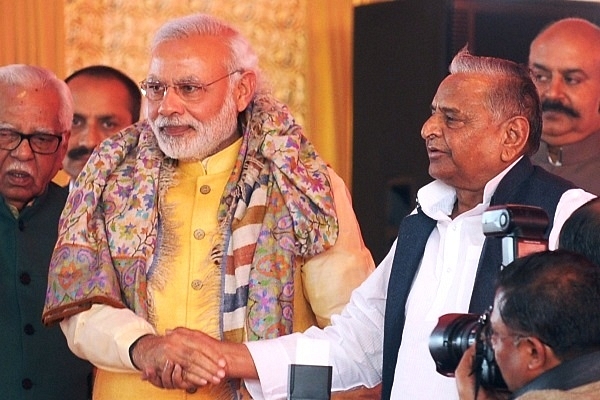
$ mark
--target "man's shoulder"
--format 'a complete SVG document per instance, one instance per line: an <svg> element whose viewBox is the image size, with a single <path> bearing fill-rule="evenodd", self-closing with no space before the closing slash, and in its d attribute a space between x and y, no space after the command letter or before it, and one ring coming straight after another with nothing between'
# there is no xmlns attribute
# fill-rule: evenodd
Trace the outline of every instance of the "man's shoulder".
<svg viewBox="0 0 600 400"><path fill-rule="evenodd" d="M509 187L526 183L528 186L537 182L548 188L557 188L560 190L566 190L576 188L576 185L569 181L559 176L548 171L542 167L532 163L530 158L525 156L510 170L502 180L503 186L509 185Z"/></svg>
<svg viewBox="0 0 600 400"><path fill-rule="evenodd" d="M516 398L519 400L596 400L599 398L600 388L600 379L598 381L574 388L568 391L558 390L536 390L528 392Z"/></svg>
<svg viewBox="0 0 600 400"><path fill-rule="evenodd" d="M69 193L68 186L62 186L52 181L48 183L48 192L54 197L62 198L66 199Z"/></svg>
<svg viewBox="0 0 600 400"><path fill-rule="evenodd" d="M574 183L564 178L553 173L548 171L542 167L534 164L533 169L532 179L536 179L548 184L551 184L569 189L573 189L578 187Z"/></svg>

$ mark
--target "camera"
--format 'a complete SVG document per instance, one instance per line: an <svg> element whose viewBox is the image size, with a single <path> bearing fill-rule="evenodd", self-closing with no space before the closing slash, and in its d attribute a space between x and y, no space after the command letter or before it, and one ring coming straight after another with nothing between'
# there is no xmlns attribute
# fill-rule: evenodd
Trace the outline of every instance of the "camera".
<svg viewBox="0 0 600 400"><path fill-rule="evenodd" d="M547 213L541 208L532 206L509 204L508 205L494 206L488 208L482 215L482 226L484 235L488 237L502 237L502 266L506 266L515 259L522 256L547 249L548 245L545 233L549 223L549 219Z"/></svg>
<svg viewBox="0 0 600 400"><path fill-rule="evenodd" d="M506 385L496 363L493 350L488 344L486 337L489 331L489 311L481 315L475 314L446 314L441 316L430 337L429 347L432 356L436 363L436 371L445 376L453 377L456 368L464 353L472 344L476 343L476 356L474 364L474 369L477 384L489 389L506 389Z"/></svg>
<svg viewBox="0 0 600 400"><path fill-rule="evenodd" d="M473 365L473 372L476 378L476 388L481 386L487 389L506 390L506 385L495 361L494 352L487 339L489 332L489 311L481 315L475 314L446 314L441 316L430 337L429 344L429 350L435 362L437 372L445 376L453 377L456 369L464 353L471 345L475 344L476 353ZM516 258L548 249L546 232L549 222L548 214L541 208L532 206L509 204L489 207L482 215L482 221L483 233L488 237L497 237L502 239L502 267L506 266Z"/></svg>

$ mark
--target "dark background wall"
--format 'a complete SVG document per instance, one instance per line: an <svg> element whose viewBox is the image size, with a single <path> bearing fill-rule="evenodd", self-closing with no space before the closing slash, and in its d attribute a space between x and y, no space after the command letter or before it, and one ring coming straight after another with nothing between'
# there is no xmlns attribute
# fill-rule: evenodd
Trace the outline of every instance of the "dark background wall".
<svg viewBox="0 0 600 400"><path fill-rule="evenodd" d="M384 257L396 235L400 219L414 208L417 189L430 181L427 156L420 134L421 126L430 114L429 107L438 85L447 73L447 68L454 54L467 43L472 54L507 58L526 64L530 42L542 28L552 21L569 16L584 17L600 25L600 3L562 0L397 0L355 7L354 68L354 127L352 191L354 206L365 240L377 263Z"/></svg>

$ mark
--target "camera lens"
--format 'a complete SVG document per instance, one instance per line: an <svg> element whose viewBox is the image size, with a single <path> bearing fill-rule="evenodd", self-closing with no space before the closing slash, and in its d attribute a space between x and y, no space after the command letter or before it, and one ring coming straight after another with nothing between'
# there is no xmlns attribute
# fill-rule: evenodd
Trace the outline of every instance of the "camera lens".
<svg viewBox="0 0 600 400"><path fill-rule="evenodd" d="M430 352L436 364L436 368L437 372L445 376L452 377L464 353L470 345L474 343L482 327L481 323L479 322L480 316L476 314L445 314L439 318L438 324L434 329L430 337L429 346Z"/></svg>
<svg viewBox="0 0 600 400"><path fill-rule="evenodd" d="M488 322L489 314L485 313L481 315L473 314L445 314L440 317L438 323L430 335L429 350L436 364L437 372L448 377L453 377L456 369L464 353L473 343L477 343L473 371L475 373L477 385L489 389L501 392L507 388L495 360L493 349L488 345L485 336L489 326Z"/></svg>

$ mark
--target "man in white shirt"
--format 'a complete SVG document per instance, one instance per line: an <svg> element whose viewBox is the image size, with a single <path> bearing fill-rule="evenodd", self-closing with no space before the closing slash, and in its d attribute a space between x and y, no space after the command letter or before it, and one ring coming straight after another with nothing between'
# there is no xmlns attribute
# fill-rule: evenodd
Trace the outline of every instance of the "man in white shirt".
<svg viewBox="0 0 600 400"><path fill-rule="evenodd" d="M429 173L436 180L418 191L418 208L401 225L398 238L387 256L372 275L356 290L341 315L332 317L332 326L322 329L310 328L304 333L256 343L234 344L215 341L198 333L191 334L198 349L187 359L185 379L200 384L233 376L243 377L255 398L282 399L287 395L287 365L295 362L296 346L300 338L326 339L330 345L330 362L333 367L333 391L363 386L372 387L382 382L382 399L454 399L458 397L454 380L438 374L428 349L429 336L440 315L448 313L482 312L493 303L493 282L501 264L501 238L485 238L481 225L481 214L491 205L514 203L543 207L550 217L550 225L546 232L551 250L556 247L560 227L573 210L595 196L531 164L529 157L538 149L541 132L541 114L539 98L526 68L506 60L473 56L462 50L452 61L449 74L440 85L431 105L432 114L423 126L421 134L425 142L430 161Z"/></svg>

